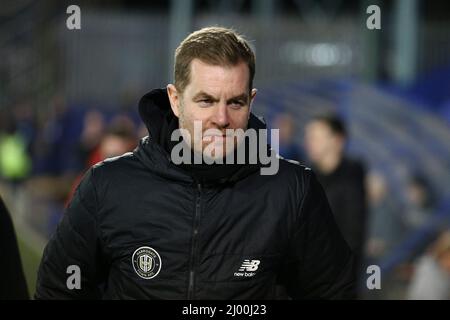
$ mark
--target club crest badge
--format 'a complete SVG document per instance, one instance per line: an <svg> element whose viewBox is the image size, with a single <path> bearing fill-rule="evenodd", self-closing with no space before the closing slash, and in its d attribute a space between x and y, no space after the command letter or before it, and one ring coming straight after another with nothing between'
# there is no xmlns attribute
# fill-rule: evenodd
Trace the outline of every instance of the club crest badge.
<svg viewBox="0 0 450 320"><path fill-rule="evenodd" d="M141 278L146 279L151 279L157 276L161 269L162 264L160 256L157 251L152 248L147 246L143 246L135 250L132 256L132 261L133 267L135 271Z"/></svg>

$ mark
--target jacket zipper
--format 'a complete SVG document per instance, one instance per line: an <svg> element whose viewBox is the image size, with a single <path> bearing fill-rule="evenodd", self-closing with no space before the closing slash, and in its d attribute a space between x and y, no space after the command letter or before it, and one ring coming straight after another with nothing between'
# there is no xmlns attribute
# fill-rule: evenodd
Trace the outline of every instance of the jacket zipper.
<svg viewBox="0 0 450 320"><path fill-rule="evenodd" d="M200 183L197 183L197 194L195 204L195 212L193 226L193 230L191 246L190 259L189 278L189 282L187 298L189 300L194 299L195 281L195 277L196 255L196 250L198 234L198 230L201 213L201 201L202 187Z"/></svg>

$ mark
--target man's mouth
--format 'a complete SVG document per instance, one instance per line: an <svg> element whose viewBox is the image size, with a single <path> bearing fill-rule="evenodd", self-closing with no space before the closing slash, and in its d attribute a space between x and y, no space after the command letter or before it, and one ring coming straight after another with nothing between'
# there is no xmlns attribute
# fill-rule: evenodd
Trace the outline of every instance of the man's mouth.
<svg viewBox="0 0 450 320"><path fill-rule="evenodd" d="M222 139L232 135L227 135L226 132L221 133L221 134L218 132L205 132L207 133L203 133L203 138L209 139L216 138L224 138Z"/></svg>
<svg viewBox="0 0 450 320"><path fill-rule="evenodd" d="M222 142L228 138L228 136L224 134L225 135L206 135L202 138L206 141L215 142Z"/></svg>

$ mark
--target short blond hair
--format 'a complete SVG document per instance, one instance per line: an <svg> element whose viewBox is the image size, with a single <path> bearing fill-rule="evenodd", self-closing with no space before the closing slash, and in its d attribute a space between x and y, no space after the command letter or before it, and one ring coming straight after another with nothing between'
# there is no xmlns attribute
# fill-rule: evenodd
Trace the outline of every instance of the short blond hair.
<svg viewBox="0 0 450 320"><path fill-rule="evenodd" d="M242 61L248 65L249 71L249 90L253 89L252 88L255 71L255 55L246 40L234 30L221 27L207 27L192 33L183 40L177 48L175 52L175 64L174 71L175 87L182 93L190 81L190 66L193 59L198 59L207 64L225 66L232 66L236 65Z"/></svg>

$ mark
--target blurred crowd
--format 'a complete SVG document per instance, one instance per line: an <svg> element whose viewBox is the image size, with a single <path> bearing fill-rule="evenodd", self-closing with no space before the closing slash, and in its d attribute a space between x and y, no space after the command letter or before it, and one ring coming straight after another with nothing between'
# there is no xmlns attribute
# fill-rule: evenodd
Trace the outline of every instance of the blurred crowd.
<svg viewBox="0 0 450 320"><path fill-rule="evenodd" d="M70 199L71 195L87 168L106 158L117 156L134 149L140 137L147 135L147 130L141 123L137 114L137 108L125 104L117 108L96 107L75 105L69 106L62 95L57 94L49 101L48 109L40 112L33 107L31 101L21 101L10 108L0 109L0 184L9 188L13 196L16 191L27 190L30 202L43 203L43 210L51 214L33 212L34 217L25 217L35 223L35 228L48 239L55 229L64 211L64 207ZM33 207L39 212L39 206Z"/></svg>
<svg viewBox="0 0 450 320"><path fill-rule="evenodd" d="M336 113L321 114L309 119L304 127L299 128L289 113L278 113L271 122L271 127L280 129L280 153L283 157L297 161L313 168L327 195L338 225L345 239L355 253L361 298L450 299L450 231L445 224L426 233L417 240L407 254L391 265L388 274L382 274L384 290L369 292L365 285L366 269L369 264L382 265L384 261L428 223L435 212L436 200L425 176L412 172L406 191L407 206L399 208L393 201L386 177L370 168L364 160L352 157L346 147L351 137L346 123ZM86 169L106 158L117 156L134 149L140 137L147 135L147 130L140 120L134 102L128 102L116 108L73 106L68 105L62 95L57 94L50 100L47 111L38 113L29 101L22 101L10 108L0 110L0 184L8 188L11 197L22 190L26 190L31 209L24 216L47 240L51 236L62 216L66 206Z"/></svg>
<svg viewBox="0 0 450 320"><path fill-rule="evenodd" d="M354 252L356 257L359 298L374 299L450 299L450 271L449 267L450 241L449 237L450 227L448 219L434 219L438 215L436 198L428 180L421 172L411 172L405 192L406 205L398 206L392 197L393 193L384 175L371 168L364 160L353 157L345 150L350 138L346 123L335 113L317 115L308 120L303 130L297 130L291 114L281 113L274 118L273 126L280 129L280 154L285 157L296 160L309 166L314 170L326 193L338 225L345 239ZM373 264L381 265L383 290L375 291L368 290L366 284L368 266ZM294 143L297 134L302 134L303 139L302 143Z"/></svg>

